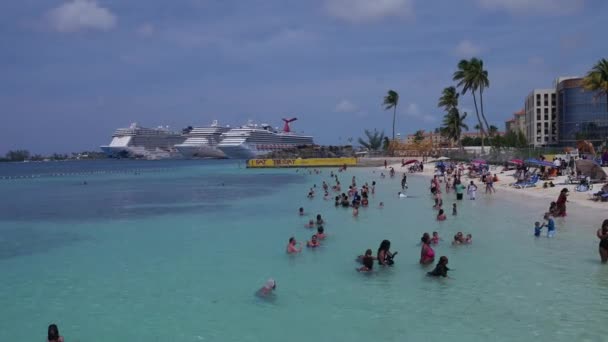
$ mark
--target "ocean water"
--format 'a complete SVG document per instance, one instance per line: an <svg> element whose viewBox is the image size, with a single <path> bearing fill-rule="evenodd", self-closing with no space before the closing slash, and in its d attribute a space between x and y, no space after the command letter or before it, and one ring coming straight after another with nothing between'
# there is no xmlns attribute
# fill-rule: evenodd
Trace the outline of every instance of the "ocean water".
<svg viewBox="0 0 608 342"><path fill-rule="evenodd" d="M309 188L329 179L329 168L318 175L302 170L248 170L231 161L102 161L31 164L0 164L0 341L42 341L48 324L56 322L67 341L422 341L603 341L607 340L608 267L599 263L595 233L606 213L571 206L568 218L556 220L558 233L554 239L532 237L533 221L540 220L548 205L535 199L511 198L502 193L459 202L459 215L437 223L425 177L409 176L409 199L396 199L400 178L382 179L370 169L351 169L338 175L344 187L354 174L360 183L378 181L376 194L355 219L348 209L337 208L320 196L312 200L305 198ZM435 249L437 256L448 255L451 279L431 279L424 275L431 268L418 265L420 235L437 230L444 240ZM393 251L399 251L393 267L366 274L355 273L355 257L369 247L375 251L382 239L391 239ZM291 257L284 253L290 235L303 242L314 233L303 225L319 212L325 218L328 237L320 248ZM270 276L278 281L273 300L261 300L253 295ZM453 247L449 242L457 230L473 234L473 245ZM453 192L444 198L447 209L455 201ZM305 207L306 218L296 214L299 207ZM386 204L382 210L376 206L381 200Z"/></svg>

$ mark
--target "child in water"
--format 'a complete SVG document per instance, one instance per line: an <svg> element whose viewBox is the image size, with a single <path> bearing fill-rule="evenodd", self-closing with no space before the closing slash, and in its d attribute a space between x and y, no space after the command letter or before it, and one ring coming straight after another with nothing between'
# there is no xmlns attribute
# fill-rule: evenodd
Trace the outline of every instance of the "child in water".
<svg viewBox="0 0 608 342"><path fill-rule="evenodd" d="M359 272L368 272L372 271L374 262L374 258L372 255L372 251L371 249L367 249L364 256L359 258L361 258L361 262L363 266L362 266L356 270Z"/></svg>
<svg viewBox="0 0 608 342"><path fill-rule="evenodd" d="M305 225L306 228L313 228L315 225L314 221L312 220L313 219L309 220L308 224Z"/></svg>
<svg viewBox="0 0 608 342"><path fill-rule="evenodd" d="M319 213L316 217L316 224L318 225L322 225L324 224L324 220L322 218L320 214Z"/></svg>
<svg viewBox="0 0 608 342"><path fill-rule="evenodd" d="M357 217L359 212L358 208L359 207L355 205L353 208L353 214L352 212L353 217Z"/></svg>
<svg viewBox="0 0 608 342"><path fill-rule="evenodd" d="M448 262L448 258L445 256L441 256L434 270L430 272L427 273L428 276L439 277L448 277L447 272L450 270L447 266Z"/></svg>
<svg viewBox="0 0 608 342"><path fill-rule="evenodd" d="M302 216L304 215L304 211L303 207L300 207L299 210L299 215Z"/></svg>
<svg viewBox="0 0 608 342"><path fill-rule="evenodd" d="M384 203L382 202L379 203L379 208L383 208L384 207Z"/></svg>
<svg viewBox="0 0 608 342"><path fill-rule="evenodd" d="M444 210L442 209L440 209L437 216L437 221L442 221L446 220L446 215L444 214Z"/></svg>
<svg viewBox="0 0 608 342"><path fill-rule="evenodd" d="M467 234L466 238L464 242L466 244L471 244L472 242L472 234Z"/></svg>
<svg viewBox="0 0 608 342"><path fill-rule="evenodd" d="M540 237L542 229L540 222L536 221L534 224L534 236L536 237Z"/></svg>
<svg viewBox="0 0 608 342"><path fill-rule="evenodd" d="M439 243L440 239L438 232L434 231L432 234L431 240L431 244L436 245Z"/></svg>
<svg viewBox="0 0 608 342"><path fill-rule="evenodd" d="M453 208L452 212L453 216L457 216L457 204L455 203L453 203Z"/></svg>

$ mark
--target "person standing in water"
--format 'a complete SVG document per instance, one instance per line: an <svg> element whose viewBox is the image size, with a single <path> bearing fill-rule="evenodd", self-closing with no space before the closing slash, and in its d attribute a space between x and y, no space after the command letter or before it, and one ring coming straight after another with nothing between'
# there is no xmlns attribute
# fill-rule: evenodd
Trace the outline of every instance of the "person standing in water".
<svg viewBox="0 0 608 342"><path fill-rule="evenodd" d="M291 237L289 240L286 250L287 253L290 254L296 254L301 252L302 248L301 245L298 249L298 245L299 245L294 237Z"/></svg>
<svg viewBox="0 0 608 342"><path fill-rule="evenodd" d="M604 220L600 229L598 229L596 234L598 238L599 240L600 238L599 248L599 252L602 264L606 264L608 261L608 219L607 219L605 220Z"/></svg>
<svg viewBox="0 0 608 342"><path fill-rule="evenodd" d="M428 276L441 277L448 277L447 272L450 270L447 266L448 262L448 258L445 256L441 256L438 262L438 263L433 271L427 273Z"/></svg>
<svg viewBox="0 0 608 342"><path fill-rule="evenodd" d="M435 254L434 251L430 245L431 241L431 239L428 233L424 233L421 239L421 256L419 262L419 263L423 265L426 265L433 262Z"/></svg>
<svg viewBox="0 0 608 342"><path fill-rule="evenodd" d="M452 214L453 216L457 216L457 204L455 203L453 203L452 210Z"/></svg>
<svg viewBox="0 0 608 342"><path fill-rule="evenodd" d="M390 252L390 248L391 244L389 240L383 240L380 245L377 252L377 258L379 265L384 265L389 266L393 264L392 257L393 259L394 254Z"/></svg>
<svg viewBox="0 0 608 342"><path fill-rule="evenodd" d="M465 188L463 184L458 180L455 182L457 182L455 186L456 198L458 200L462 200L463 198L463 193Z"/></svg>
<svg viewBox="0 0 608 342"><path fill-rule="evenodd" d="M475 182L471 181L467 188L467 192L471 201L476 199L476 195L477 187L474 183Z"/></svg>
<svg viewBox="0 0 608 342"><path fill-rule="evenodd" d="M403 189L404 191L407 185L407 177L405 173L404 172L401 182L402 191Z"/></svg>

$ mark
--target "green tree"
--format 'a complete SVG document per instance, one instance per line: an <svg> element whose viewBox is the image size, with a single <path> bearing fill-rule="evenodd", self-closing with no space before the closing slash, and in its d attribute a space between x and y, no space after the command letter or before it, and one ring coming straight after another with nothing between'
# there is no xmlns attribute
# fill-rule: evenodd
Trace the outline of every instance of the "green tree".
<svg viewBox="0 0 608 342"><path fill-rule="evenodd" d="M6 153L6 159L9 161L23 161L29 159L30 155L30 152L26 150L11 150Z"/></svg>
<svg viewBox="0 0 608 342"><path fill-rule="evenodd" d="M384 151L388 151L390 146L390 142L389 138L385 136L383 140L382 147L382 148Z"/></svg>
<svg viewBox="0 0 608 342"><path fill-rule="evenodd" d="M527 139L524 133L520 130L518 130L517 135L517 143L516 147L523 148L523 147L527 147L528 144Z"/></svg>
<svg viewBox="0 0 608 342"><path fill-rule="evenodd" d="M608 60L604 58L596 63L583 79L583 86L585 90L596 92L595 98L598 98L602 96L606 96L606 101L607 109L608 111Z"/></svg>
<svg viewBox="0 0 608 342"><path fill-rule="evenodd" d="M452 109L458 107L459 95L455 87L451 86L443 89L442 94L438 102L438 107L443 107L447 113Z"/></svg>
<svg viewBox="0 0 608 342"><path fill-rule="evenodd" d="M382 146L384 138L384 132L378 132L375 128L373 132L366 129L365 128L364 133L366 136L366 141L362 138L358 139L359 144L372 151L378 151Z"/></svg>
<svg viewBox="0 0 608 342"><path fill-rule="evenodd" d="M443 125L441 129L442 134L449 139L457 143L461 150L463 149L463 145L461 139L462 134L463 130L469 130L468 126L464 122L467 116L466 112L461 116L457 108L456 107L452 107L449 112L445 115L442 123Z"/></svg>
<svg viewBox="0 0 608 342"><path fill-rule="evenodd" d="M415 132L414 137L414 143L419 143L423 141L424 139L424 132L423 130L419 130Z"/></svg>
<svg viewBox="0 0 608 342"><path fill-rule="evenodd" d="M457 86L461 88L461 94L464 95L468 92L472 93L477 118L479 123L481 136L486 135L486 127L489 131L489 126L485 117L483 103L483 90L489 86L488 72L483 67L483 63L482 59L472 58L469 60L461 60L458 64L458 69L453 75L453 80L458 82ZM477 103L477 91L479 91L481 114ZM482 153L484 153L484 142L482 137Z"/></svg>
<svg viewBox="0 0 608 342"><path fill-rule="evenodd" d="M392 140L396 139L395 138L395 130L396 110L398 105L399 99L399 95L396 91L392 90L389 90L387 94L384 98L383 101L384 109L386 110L393 109L393 114L392 135Z"/></svg>
<svg viewBox="0 0 608 342"><path fill-rule="evenodd" d="M498 128L496 126L492 125L490 125L488 131L489 131L489 135L492 137L496 136L498 132Z"/></svg>

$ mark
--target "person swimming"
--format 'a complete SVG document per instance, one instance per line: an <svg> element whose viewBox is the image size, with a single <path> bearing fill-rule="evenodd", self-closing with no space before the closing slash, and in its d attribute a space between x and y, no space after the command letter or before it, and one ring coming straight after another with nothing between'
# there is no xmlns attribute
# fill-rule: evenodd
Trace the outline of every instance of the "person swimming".
<svg viewBox="0 0 608 342"><path fill-rule="evenodd" d="M307 247L314 248L318 247L320 246L320 242L318 241L317 236L316 234L312 235L312 236L310 241L307 241Z"/></svg>
<svg viewBox="0 0 608 342"><path fill-rule="evenodd" d="M316 217L316 224L318 225L322 225L324 224L324 220L322 218L320 214L319 213Z"/></svg>
<svg viewBox="0 0 608 342"><path fill-rule="evenodd" d="M358 207L359 206L355 205L353 207L353 214L352 212L353 217L357 217L359 213Z"/></svg>
<svg viewBox="0 0 608 342"><path fill-rule="evenodd" d="M452 213L452 215L455 216L457 216L457 204L455 203L453 203L452 210L453 208Z"/></svg>
<svg viewBox="0 0 608 342"><path fill-rule="evenodd" d="M290 254L296 254L300 252L301 252L302 248L300 245L299 249L297 246L299 245L294 237L290 237L286 250L287 253Z"/></svg>
<svg viewBox="0 0 608 342"><path fill-rule="evenodd" d="M48 326L47 333L47 342L64 342L64 341L63 337L59 334L58 328L56 324L51 324Z"/></svg>
<svg viewBox="0 0 608 342"><path fill-rule="evenodd" d="M466 244L472 244L473 240L472 242L472 234L467 234L465 239L464 242Z"/></svg>
<svg viewBox="0 0 608 342"><path fill-rule="evenodd" d="M382 202L379 203L379 208L383 208L384 207L384 203Z"/></svg>
<svg viewBox="0 0 608 342"><path fill-rule="evenodd" d="M270 278L266 282L263 287L259 289L256 293L257 296L262 297L266 297L270 295L272 295L273 291L276 290L276 282L274 279Z"/></svg>
<svg viewBox="0 0 608 342"><path fill-rule="evenodd" d="M433 262L435 254L433 249L431 248L430 244L431 240L429 235L428 233L424 233L421 239L422 244L421 249L421 256L419 262L421 264L425 265Z"/></svg>
<svg viewBox="0 0 608 342"><path fill-rule="evenodd" d="M304 209L305 208L301 207L299 209L299 214L300 216L304 216L305 212L304 214Z"/></svg>
<svg viewBox="0 0 608 342"><path fill-rule="evenodd" d="M315 225L314 220L310 219L312 220L309 220L308 224L305 225L306 228L313 228Z"/></svg>
<svg viewBox="0 0 608 342"><path fill-rule="evenodd" d="M431 240L431 244L436 245L439 243L440 239L438 232L434 231L432 234Z"/></svg>
<svg viewBox="0 0 608 342"><path fill-rule="evenodd" d="M445 256L441 256L434 270L430 272L426 272L428 276L439 277L448 277L447 271L451 270L447 267L448 263L448 258Z"/></svg>
<svg viewBox="0 0 608 342"><path fill-rule="evenodd" d="M316 235L319 240L323 239L327 236L326 235L324 232L324 228L323 226L319 226L317 229L317 233Z"/></svg>
<svg viewBox="0 0 608 342"><path fill-rule="evenodd" d="M445 214L443 209L439 209L439 211L436 218L438 222L439 221L443 221L447 219L446 215Z"/></svg>
<svg viewBox="0 0 608 342"><path fill-rule="evenodd" d="M454 239L452 243L453 245L457 245L464 244L464 239L463 234L462 232L458 232L458 233L454 235Z"/></svg>
<svg viewBox="0 0 608 342"><path fill-rule="evenodd" d="M372 255L372 251L371 249L367 249L364 256L360 256L359 259L362 264L361 268L357 268L357 271L362 272L369 272L373 270L374 259L375 259Z"/></svg>

